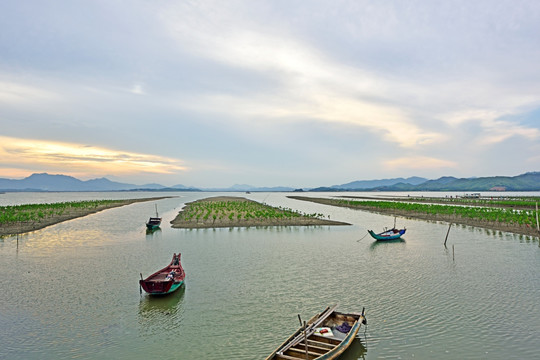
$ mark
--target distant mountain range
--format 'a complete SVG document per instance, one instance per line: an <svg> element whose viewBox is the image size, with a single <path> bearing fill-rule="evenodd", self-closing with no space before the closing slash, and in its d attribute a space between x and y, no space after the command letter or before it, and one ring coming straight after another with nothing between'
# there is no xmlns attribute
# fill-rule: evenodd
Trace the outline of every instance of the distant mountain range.
<svg viewBox="0 0 540 360"><path fill-rule="evenodd" d="M323 187L312 189L312 191L362 191L374 189L386 186L392 186L398 184L419 185L429 180L424 178L414 176L409 178L403 179L405 178L384 179L380 180L360 180L340 185L335 185L328 187Z"/></svg>
<svg viewBox="0 0 540 360"><path fill-rule="evenodd" d="M429 180L423 183L416 185L405 184L401 183L385 187L381 187L376 190L383 191L473 191L540 191L540 172L531 172L512 177L502 176L489 177L467 178L443 177L436 180Z"/></svg>
<svg viewBox="0 0 540 360"><path fill-rule="evenodd" d="M187 187L180 184L169 187L157 184L136 185L111 181L106 178L101 178L84 181L65 175L53 175L45 173L35 174L21 180L0 178L0 191L226 191L237 192L252 191L275 192L300 191L387 191L540 191L540 172L531 172L513 177L498 176L492 177L466 178L444 177L434 180L430 180L419 177L399 178L375 180L359 180L340 185L325 187L298 189L280 186L276 187L255 187L244 184L237 184L227 188L203 188Z"/></svg>
<svg viewBox="0 0 540 360"><path fill-rule="evenodd" d="M416 177L405 179L393 179L362 182L354 182L342 185L312 189L311 191L540 191L540 172L530 172L513 177L498 176L492 177L466 178L444 177L434 180L429 180ZM375 186L368 188L362 186L366 185L368 186L374 184ZM363 187L357 187L358 184Z"/></svg>
<svg viewBox="0 0 540 360"><path fill-rule="evenodd" d="M201 191L193 188L188 188L182 185L176 185L170 188L157 184L152 184L138 185L115 182L105 178L101 178L83 181L70 176L62 175L52 175L45 173L33 174L26 178L18 180L10 179L0 178L0 191L129 191L137 190L154 191L172 190L179 191Z"/></svg>

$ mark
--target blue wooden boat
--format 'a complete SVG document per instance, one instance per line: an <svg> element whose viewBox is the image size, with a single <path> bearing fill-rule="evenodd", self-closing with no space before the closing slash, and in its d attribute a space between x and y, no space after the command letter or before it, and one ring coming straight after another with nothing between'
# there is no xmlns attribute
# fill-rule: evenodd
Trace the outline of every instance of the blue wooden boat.
<svg viewBox="0 0 540 360"><path fill-rule="evenodd" d="M406 230L405 228L401 229L392 228L392 229L376 234L371 230L368 230L369 234L375 239L378 241L395 240L402 238L400 237L405 234Z"/></svg>
<svg viewBox="0 0 540 360"><path fill-rule="evenodd" d="M271 354L266 360L282 359L291 360L303 360L308 359L327 360L336 359L351 345L357 334L362 324L367 324L363 309L361 314L357 313L343 313L335 310L337 305L332 307L328 307L322 312L316 315L306 322Z"/></svg>
<svg viewBox="0 0 540 360"><path fill-rule="evenodd" d="M163 295L171 293L177 290L184 283L185 277L185 273L180 261L181 253L173 254L172 262L169 265L146 278L144 280L141 273L141 280L139 281L141 288L151 295Z"/></svg>

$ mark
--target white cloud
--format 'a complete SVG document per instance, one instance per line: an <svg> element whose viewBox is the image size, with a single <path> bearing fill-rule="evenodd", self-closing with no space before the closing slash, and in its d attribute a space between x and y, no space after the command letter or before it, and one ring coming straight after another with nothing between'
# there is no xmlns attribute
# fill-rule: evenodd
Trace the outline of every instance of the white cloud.
<svg viewBox="0 0 540 360"><path fill-rule="evenodd" d="M260 90L252 95L237 97L230 95L218 94L206 96L198 96L186 106L199 111L228 112L240 117L255 116L275 120L283 117L290 121L299 121L315 119L335 123L351 124L372 130L386 141L393 142L405 147L412 147L442 140L444 136L433 131L423 131L413 120L408 113L391 104L394 99L389 99L393 85L384 79L361 69L341 64L311 47L292 38L266 33L253 24L251 28L230 28L217 30L211 16L194 23L191 15L184 7L181 11L168 11L165 18L171 32L182 48L188 47L193 52L210 59L224 62L231 66L264 73L271 73L280 79L282 89L278 92L272 89L267 92Z"/></svg>
<svg viewBox="0 0 540 360"><path fill-rule="evenodd" d="M0 103L21 105L31 103L37 102L54 101L60 99L59 95L41 88L14 82L5 82L0 81Z"/></svg>
<svg viewBox="0 0 540 360"><path fill-rule="evenodd" d="M400 170L436 170L448 168L449 169L451 168L456 169L458 166L457 162L441 159L425 156L413 156L411 157L404 157L393 159L386 160L383 164L387 169Z"/></svg>
<svg viewBox="0 0 540 360"><path fill-rule="evenodd" d="M144 89L142 84L134 84L132 88L130 90L131 93L138 95L144 95L145 93Z"/></svg>
<svg viewBox="0 0 540 360"><path fill-rule="evenodd" d="M0 166L7 168L7 166L25 166L31 168L48 168L68 174L76 172L80 175L83 171L86 175L95 174L135 174L140 172L158 174L168 174L180 172L186 170L179 160L166 157L115 150L101 147L70 143L8 137L0 136Z"/></svg>
<svg viewBox="0 0 540 360"><path fill-rule="evenodd" d="M7 135L20 138L25 136L95 144L115 143L104 148L139 148L141 153L188 154L199 162L201 171L204 163L227 163L226 169L253 169L253 173L262 173L276 157L283 158L284 167L299 169L298 173L315 174L319 167L300 167L286 141L298 136L284 131L310 133L302 141L302 149L331 149L332 159L351 159L372 167L370 174L381 177L398 167L402 172L424 166L461 172L464 162L477 171L500 163L498 154L515 151L506 145L519 143L521 153L532 153L540 138L540 126L533 116L540 106L540 38L539 7L536 1L500 1L496 7L488 1L457 1L442 4L429 2L313 1L308 5L300 1L187 1L162 3L134 1L126 14L124 3L99 2L87 9L93 15L81 14L77 6L29 8L11 1L19 17L0 24L2 34L17 34L15 38L0 37L0 44L4 49L0 68L0 121ZM251 148L240 156L230 145L231 139ZM161 131L148 133L148 122L159 120ZM523 159L507 166L526 168L532 165ZM43 28L54 29L48 33L35 32L34 20ZM70 20L64 23L56 21L58 16ZM205 171L202 180L214 178ZM227 171L215 167L216 175ZM379 166L386 157L389 166ZM140 158L142 166L148 158Z"/></svg>

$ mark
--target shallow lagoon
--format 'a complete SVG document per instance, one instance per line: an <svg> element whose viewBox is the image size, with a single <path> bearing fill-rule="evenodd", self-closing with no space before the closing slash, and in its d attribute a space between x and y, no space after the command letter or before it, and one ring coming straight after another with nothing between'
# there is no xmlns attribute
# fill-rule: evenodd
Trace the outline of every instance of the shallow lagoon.
<svg viewBox="0 0 540 360"><path fill-rule="evenodd" d="M112 209L21 236L0 239L0 359L148 359L263 359L298 326L297 313L306 319L330 304L339 303L339 309L350 312L367 308L368 327L360 329L359 338L342 359L448 358L532 359L540 356L540 249L538 239L463 226L453 226L445 249L443 244L448 224L397 218L398 226L408 227L404 242L376 244L367 234L367 229L381 230L393 224L393 217L287 199L285 193L234 194L273 205L329 215L331 219L349 222L351 226L235 228L190 230L170 228L169 223L185 203L221 193L169 193L178 197ZM166 265L174 252L180 252L187 275L185 288L169 297L151 298L139 292L138 279ZM1 194L0 204L116 198L151 197L157 193L77 193ZM147 234L143 223L154 213L154 202L164 218L161 230Z"/></svg>

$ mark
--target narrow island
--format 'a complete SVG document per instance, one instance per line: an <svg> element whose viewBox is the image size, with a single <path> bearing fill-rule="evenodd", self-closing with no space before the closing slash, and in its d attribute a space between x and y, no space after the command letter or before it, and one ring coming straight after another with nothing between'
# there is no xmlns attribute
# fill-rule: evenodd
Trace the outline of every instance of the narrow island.
<svg viewBox="0 0 540 360"><path fill-rule="evenodd" d="M171 222L173 228L212 228L235 227L266 226L300 226L323 225L351 225L344 222L334 221L323 218L324 214L304 214L290 209L278 208L259 203L242 197L219 196L195 201L187 204Z"/></svg>
<svg viewBox="0 0 540 360"><path fill-rule="evenodd" d="M450 223L467 225L531 236L540 237L537 219L538 215L531 204L531 200L524 200L518 203L515 199L506 202L499 200L490 201L486 200L482 203L476 203L469 200L458 205L446 205L441 203L445 201L438 198L423 198L421 202L405 201L401 198L379 200L372 199L358 200L296 196L288 196L288 198L299 200L380 213L395 216L399 216L432 221L441 221Z"/></svg>
<svg viewBox="0 0 540 360"><path fill-rule="evenodd" d="M138 202L153 201L171 197L169 195L164 197L158 197L134 199L81 201L41 204L28 204L9 206L0 206L0 236L13 235L20 234L40 229L65 221L81 217L107 209L127 205Z"/></svg>

